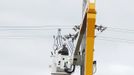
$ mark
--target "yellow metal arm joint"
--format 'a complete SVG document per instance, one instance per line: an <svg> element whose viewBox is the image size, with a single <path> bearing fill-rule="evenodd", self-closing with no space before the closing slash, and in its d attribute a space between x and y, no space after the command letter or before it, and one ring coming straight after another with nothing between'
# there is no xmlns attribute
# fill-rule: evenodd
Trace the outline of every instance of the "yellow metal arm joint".
<svg viewBox="0 0 134 75"><path fill-rule="evenodd" d="M88 11L86 12L91 13L95 13L96 15L96 11L95 8L96 4L94 3L89 3Z"/></svg>

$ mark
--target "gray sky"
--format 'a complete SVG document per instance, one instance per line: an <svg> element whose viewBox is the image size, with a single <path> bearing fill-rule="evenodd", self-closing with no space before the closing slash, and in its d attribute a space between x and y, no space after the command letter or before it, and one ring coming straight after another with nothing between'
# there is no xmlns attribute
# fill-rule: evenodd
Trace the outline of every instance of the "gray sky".
<svg viewBox="0 0 134 75"><path fill-rule="evenodd" d="M134 73L133 69L134 69L133 51L134 47L134 37L133 32L134 34L133 16L134 18L133 0L97 0L97 20L96 24L101 24L108 27L106 31L98 35L95 42L95 58L97 61L97 71L96 75L133 75ZM0 75L50 75L50 71L49 67L50 61L50 51L52 50L53 40L52 36L56 33L56 29L52 30L42 30L44 31L39 30L35 31L21 30L17 31L13 30L1 30L0 33ZM60 25L72 27L74 25L78 25L81 23L82 5L82 0L28 0L0 0L0 26L31 26ZM65 29L62 33L68 32L71 30L69 29ZM7 37L9 36L16 36L14 37ZM77 73L73 74L76 75Z"/></svg>

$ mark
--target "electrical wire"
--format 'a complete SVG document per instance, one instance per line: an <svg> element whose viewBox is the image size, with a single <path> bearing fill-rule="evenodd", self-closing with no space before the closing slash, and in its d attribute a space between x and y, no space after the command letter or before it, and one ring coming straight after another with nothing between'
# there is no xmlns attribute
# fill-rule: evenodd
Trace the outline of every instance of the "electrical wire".
<svg viewBox="0 0 134 75"><path fill-rule="evenodd" d="M67 26L53 25L47 25L43 26L0 26L0 30L52 30L61 28L62 29L72 29L72 26Z"/></svg>
<svg viewBox="0 0 134 75"><path fill-rule="evenodd" d="M42 31L47 30L52 30L56 29L57 31L58 28L65 29L72 29L72 27L70 26L54 25L47 25L43 26L0 26L0 30L6 30L4 31L9 30L44 30ZM134 33L134 30L132 29L116 28L117 27L106 27L108 28L105 30L110 31L108 29L111 29L111 31L115 31L118 32L116 31L129 33ZM134 40L128 40L120 38L118 38L106 37L100 36L100 34L103 34L101 32L97 34L97 38L99 34L99 38L100 37L103 38L110 38L116 40L114 39L122 40L125 41L123 40L128 41L134 41ZM13 37L11 36L6 36L9 37ZM32 37L34 36L30 36L28 37ZM41 37L42 37L42 36L38 36ZM2 37L1 35L0 37ZM35 37L37 37L36 35ZM44 38L45 37L43 37L43 38Z"/></svg>
<svg viewBox="0 0 134 75"><path fill-rule="evenodd" d="M106 31L110 31L111 32L112 31L118 33L125 33L123 32L128 33L134 33L134 29L130 29L129 27L129 29L125 28L121 28L113 27L107 27Z"/></svg>
<svg viewBox="0 0 134 75"><path fill-rule="evenodd" d="M95 39L98 40L109 41L113 42L126 43L134 44L134 40L131 40L119 38L110 37L104 36L100 36Z"/></svg>
<svg viewBox="0 0 134 75"><path fill-rule="evenodd" d="M71 27L75 25L44 25L42 26L0 26L0 28L36 28L49 27Z"/></svg>
<svg viewBox="0 0 134 75"><path fill-rule="evenodd" d="M50 37L44 36L0 36L0 38L48 38Z"/></svg>
<svg viewBox="0 0 134 75"><path fill-rule="evenodd" d="M106 27L109 28L119 30L123 30L130 31L134 31L134 29L123 28L111 27Z"/></svg>
<svg viewBox="0 0 134 75"><path fill-rule="evenodd" d="M57 30L59 28L24 28L26 29L22 28L0 28L0 31L4 30L2 31L9 30L44 30L42 31L47 30ZM70 28L60 28L63 29L72 29Z"/></svg>
<svg viewBox="0 0 134 75"><path fill-rule="evenodd" d="M134 42L134 40L124 39L122 38L110 37L100 35L103 33L101 32L96 33L96 37L95 35L96 39L97 39L105 41L118 42L122 43L121 42L129 43L133 44ZM111 27L107 27L106 31L108 32L111 31L109 32L113 31L116 32L117 35L119 32L124 33L128 33L126 34L133 33L134 33L134 30L132 29L118 28ZM111 35L110 32L109 34Z"/></svg>

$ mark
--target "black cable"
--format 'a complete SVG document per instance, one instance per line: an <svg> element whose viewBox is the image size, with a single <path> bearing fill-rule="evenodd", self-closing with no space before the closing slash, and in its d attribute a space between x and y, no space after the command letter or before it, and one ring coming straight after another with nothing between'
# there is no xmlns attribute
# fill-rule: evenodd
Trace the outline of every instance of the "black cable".
<svg viewBox="0 0 134 75"><path fill-rule="evenodd" d="M107 38L120 40L127 41L134 41L134 40L130 40L121 38L117 38L104 36L98 36L101 38Z"/></svg>
<svg viewBox="0 0 134 75"><path fill-rule="evenodd" d="M65 69L64 70L65 72L70 74L74 72L75 70L75 65L72 64L70 69L69 67L68 69L67 65L67 61L65 64Z"/></svg>
<svg viewBox="0 0 134 75"><path fill-rule="evenodd" d="M134 29L128 29L128 28L107 27L107 26L103 26L103 27L106 27L107 28L106 31L109 31L109 28L111 31L114 31L114 32L128 32L128 33L134 33ZM100 26L102 26L101 24ZM98 25L99 26L99 25Z"/></svg>
<svg viewBox="0 0 134 75"><path fill-rule="evenodd" d="M28 28L23 29L25 28L17 28L19 29L15 28L6 28L4 29L0 28L1 32L3 29L3 31L8 30L44 30L42 31L47 30L57 30L59 28L38 28L34 29L36 28L32 29L34 28L29 29L31 28L28 29ZM70 28L60 28L63 29L72 29Z"/></svg>
<svg viewBox="0 0 134 75"><path fill-rule="evenodd" d="M71 27L75 25L46 25L38 26L40 25L36 26L0 26L0 28L37 28L50 27Z"/></svg>
<svg viewBox="0 0 134 75"><path fill-rule="evenodd" d="M134 44L134 40L130 40L118 38L105 37L100 37L102 38L96 38L96 40L106 41L115 42L123 43Z"/></svg>
<svg viewBox="0 0 134 75"><path fill-rule="evenodd" d="M47 25L43 26L0 26L0 30L52 30L61 28L62 29L72 29L72 26L67 26L53 25Z"/></svg>
<svg viewBox="0 0 134 75"><path fill-rule="evenodd" d="M106 27L108 28L117 30L121 30L132 31L134 32L134 29L131 29L123 28L111 27Z"/></svg>

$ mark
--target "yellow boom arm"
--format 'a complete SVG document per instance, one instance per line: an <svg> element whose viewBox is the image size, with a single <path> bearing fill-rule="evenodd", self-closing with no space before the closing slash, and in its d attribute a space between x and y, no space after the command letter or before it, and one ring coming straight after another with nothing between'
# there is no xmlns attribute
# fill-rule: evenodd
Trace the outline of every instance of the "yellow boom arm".
<svg viewBox="0 0 134 75"><path fill-rule="evenodd" d="M87 12L87 16L86 31L86 41L85 56L85 75L93 75L93 58L94 44L95 30L95 26L96 16L95 3L89 3L89 6Z"/></svg>

